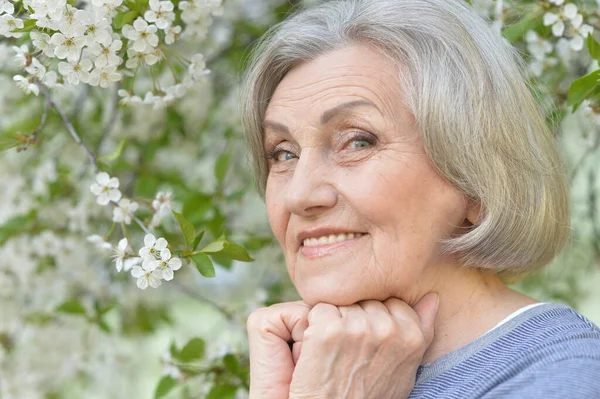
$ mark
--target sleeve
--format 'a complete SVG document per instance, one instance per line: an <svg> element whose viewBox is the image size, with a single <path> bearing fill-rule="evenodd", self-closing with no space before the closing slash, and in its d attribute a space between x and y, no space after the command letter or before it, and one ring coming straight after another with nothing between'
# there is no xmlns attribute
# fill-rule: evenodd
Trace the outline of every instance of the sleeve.
<svg viewBox="0 0 600 399"><path fill-rule="evenodd" d="M600 359L592 358L577 357L561 360L551 364L529 369L498 385L481 397L483 399L561 399L567 398L572 399L600 399Z"/></svg>

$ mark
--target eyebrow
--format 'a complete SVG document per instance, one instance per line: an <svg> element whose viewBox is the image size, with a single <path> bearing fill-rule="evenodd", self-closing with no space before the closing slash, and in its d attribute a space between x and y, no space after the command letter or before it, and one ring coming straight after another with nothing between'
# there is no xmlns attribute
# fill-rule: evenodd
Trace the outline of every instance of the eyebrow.
<svg viewBox="0 0 600 399"><path fill-rule="evenodd" d="M355 100L349 102L338 105L324 112L321 116L321 125L325 124L335 116L345 111L361 106L367 106L372 107L381 112L377 106L371 102L364 100ZM289 135L290 133L288 128L283 124L271 121L265 120L263 123L263 127L272 129Z"/></svg>

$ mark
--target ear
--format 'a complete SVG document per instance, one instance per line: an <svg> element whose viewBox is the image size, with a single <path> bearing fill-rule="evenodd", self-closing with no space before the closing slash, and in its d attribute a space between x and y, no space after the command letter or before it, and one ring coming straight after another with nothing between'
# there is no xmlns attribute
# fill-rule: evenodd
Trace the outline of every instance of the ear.
<svg viewBox="0 0 600 399"><path fill-rule="evenodd" d="M468 203L467 214L466 218L472 225L476 225L479 223L481 215L481 204L479 201L472 199L468 199Z"/></svg>

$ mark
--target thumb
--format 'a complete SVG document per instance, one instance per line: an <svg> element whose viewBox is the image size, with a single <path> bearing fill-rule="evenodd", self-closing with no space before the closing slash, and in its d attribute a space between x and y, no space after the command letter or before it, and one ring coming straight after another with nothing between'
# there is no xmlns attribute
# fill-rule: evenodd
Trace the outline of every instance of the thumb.
<svg viewBox="0 0 600 399"><path fill-rule="evenodd" d="M421 298L419 302L413 307L413 309L420 319L422 329L427 346L429 346L433 340L434 336L434 329L435 321L439 305L439 295L434 292L430 292Z"/></svg>

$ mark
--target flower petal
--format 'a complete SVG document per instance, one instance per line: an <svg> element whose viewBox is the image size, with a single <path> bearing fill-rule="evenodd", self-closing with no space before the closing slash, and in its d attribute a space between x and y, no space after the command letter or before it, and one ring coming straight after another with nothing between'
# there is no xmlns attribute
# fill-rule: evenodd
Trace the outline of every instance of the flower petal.
<svg viewBox="0 0 600 399"><path fill-rule="evenodd" d="M155 247L157 250L161 250L166 248L168 244L168 243L165 238L161 237L156 242Z"/></svg>
<svg viewBox="0 0 600 399"><path fill-rule="evenodd" d="M146 289L148 286L148 279L144 276L137 280L137 287L141 289Z"/></svg>
<svg viewBox="0 0 600 399"><path fill-rule="evenodd" d="M141 278L145 273L145 271L139 266L135 266L131 271L131 275L136 278Z"/></svg>
<svg viewBox="0 0 600 399"><path fill-rule="evenodd" d="M162 278L166 281L171 281L173 278L173 270L167 267L162 270Z"/></svg>
<svg viewBox="0 0 600 399"><path fill-rule="evenodd" d="M181 268L182 264L181 260L180 259L175 257L169 260L168 265L171 269L175 270L179 270Z"/></svg>
<svg viewBox="0 0 600 399"><path fill-rule="evenodd" d="M154 235L150 234L146 234L144 238L144 246L147 247L153 247L156 242L156 239Z"/></svg>

